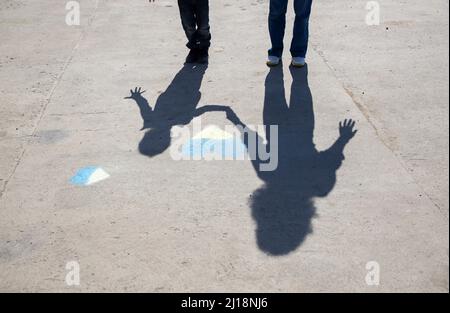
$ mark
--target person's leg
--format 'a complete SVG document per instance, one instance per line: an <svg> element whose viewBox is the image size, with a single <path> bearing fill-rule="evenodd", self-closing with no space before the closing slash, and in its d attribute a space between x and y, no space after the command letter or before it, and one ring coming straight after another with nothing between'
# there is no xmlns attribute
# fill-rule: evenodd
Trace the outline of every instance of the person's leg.
<svg viewBox="0 0 450 313"><path fill-rule="evenodd" d="M197 27L196 36L196 42L198 49L206 50L210 47L211 37L209 19L209 0L194 0L196 3L195 7L196 23Z"/></svg>
<svg viewBox="0 0 450 313"><path fill-rule="evenodd" d="M309 31L309 19L311 11L312 4L312 0L294 0L294 7L296 16L294 24L294 33L292 42L291 47L291 53L293 57L301 57L305 59L308 47Z"/></svg>
<svg viewBox="0 0 450 313"><path fill-rule="evenodd" d="M195 45L196 23L195 11L194 0L178 0L179 9L183 28L186 34L188 41L187 47L191 49L195 48Z"/></svg>
<svg viewBox="0 0 450 313"><path fill-rule="evenodd" d="M285 30L286 22L286 14L287 10L288 0L270 0L269 25L269 30L272 46L272 47L269 51L269 55L272 56L281 57L283 52L283 42Z"/></svg>

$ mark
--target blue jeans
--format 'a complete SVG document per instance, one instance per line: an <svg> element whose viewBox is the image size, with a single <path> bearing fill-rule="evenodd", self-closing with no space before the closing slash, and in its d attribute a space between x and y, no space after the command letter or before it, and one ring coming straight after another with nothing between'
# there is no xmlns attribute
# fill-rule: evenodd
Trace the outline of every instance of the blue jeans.
<svg viewBox="0 0 450 313"><path fill-rule="evenodd" d="M293 38L290 51L293 57L305 57L307 52L309 33L309 19L311 11L312 1L314 0L294 0L295 19L294 26ZM272 44L272 47L269 51L269 55L273 56L282 57L284 46L283 42L286 24L286 16L288 4L288 0L270 0L269 27L270 36Z"/></svg>

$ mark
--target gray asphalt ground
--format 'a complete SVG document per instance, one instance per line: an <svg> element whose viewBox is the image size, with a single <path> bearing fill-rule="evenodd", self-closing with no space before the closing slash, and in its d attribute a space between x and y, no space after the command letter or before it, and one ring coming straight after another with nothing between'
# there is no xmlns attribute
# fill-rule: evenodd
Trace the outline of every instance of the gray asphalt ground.
<svg viewBox="0 0 450 313"><path fill-rule="evenodd" d="M300 77L301 91L310 90L311 105L300 119L315 135L287 136L282 149L306 155L303 139L313 141L318 152L328 149L339 136L339 121L354 119L359 133L345 146L343 164L329 172L320 167L316 172L308 157L285 161L280 154L280 166L300 180L261 177L249 161L174 161L168 148L151 158L138 151L145 133L137 103L126 98L134 86L148 90L144 95L151 107L159 101L188 105L198 94L189 93L201 68L189 69L190 75L184 76L183 62L187 52L175 1L81 0L81 26L67 26L65 1L0 0L0 292L32 291L261 292L449 292L449 179L449 65L449 3L445 0L380 1L381 25L366 26L366 1L315 1L311 21L311 44L307 68L289 72L287 52L283 68L286 97L290 100L292 77ZM211 19L213 38L210 63L203 76L197 108L206 105L228 106L248 125L262 125L268 70L264 63L269 43L267 28L268 1L211 0ZM91 186L75 186L69 181L78 169L100 165L111 177ZM212 111L184 123L189 126L200 119L202 125L231 126L224 111ZM66 285L67 261L80 264L80 286ZM368 285L366 264L373 261L379 264L380 285Z"/></svg>

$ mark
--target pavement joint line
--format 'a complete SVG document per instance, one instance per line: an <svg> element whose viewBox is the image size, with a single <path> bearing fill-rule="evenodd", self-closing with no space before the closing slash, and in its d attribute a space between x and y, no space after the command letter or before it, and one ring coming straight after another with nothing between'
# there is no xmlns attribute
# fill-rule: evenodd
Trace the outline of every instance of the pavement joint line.
<svg viewBox="0 0 450 313"><path fill-rule="evenodd" d="M407 165L401 158L386 142L383 136L378 128L374 123L369 111L364 104L359 101L355 98L354 94L342 81L336 74L336 70L329 62L321 52L317 50L317 45L313 44L311 46L313 50L320 58L328 68L334 77L339 83L345 92L351 99L356 108L360 111L374 131L376 136L380 141L391 153L401 166L406 173L409 178L415 183L420 190L432 204L436 207L438 211L443 217L448 218L448 217L444 211L437 202L433 200L431 196L415 178L414 176L410 174L410 169Z"/></svg>
<svg viewBox="0 0 450 313"><path fill-rule="evenodd" d="M66 71L73 59L81 43L85 37L89 28L92 24L93 21L96 17L97 11L99 4L100 0L96 0L96 3L94 8L94 12L88 20L87 25L83 28L79 37L69 56L64 64L62 69L60 73L56 79L51 90L50 91L46 101L35 124L32 134L34 136L38 129L41 121L45 115L48 106L52 100L54 94L60 82Z"/></svg>
<svg viewBox="0 0 450 313"><path fill-rule="evenodd" d="M87 24L81 31L81 33L77 41L65 63L60 73L53 84L53 86L48 95L46 100L36 121L31 134L31 137L35 137L41 121L45 115L45 113L62 78L74 57L76 52L77 51L89 28L96 17L99 5L100 0L96 0L93 14L88 20ZM14 175L26 151L26 143L24 143L24 146L16 161L10 174L5 180L1 188L0 193L0 201L7 190L8 185L10 181Z"/></svg>

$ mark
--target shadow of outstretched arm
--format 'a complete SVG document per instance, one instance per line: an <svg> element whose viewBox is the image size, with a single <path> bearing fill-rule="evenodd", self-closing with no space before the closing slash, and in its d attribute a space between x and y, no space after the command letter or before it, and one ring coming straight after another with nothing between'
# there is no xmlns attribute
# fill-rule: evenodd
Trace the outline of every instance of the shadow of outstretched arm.
<svg viewBox="0 0 450 313"><path fill-rule="evenodd" d="M317 191L317 196L322 197L327 196L334 186L336 181L336 172L341 166L344 159L345 161L344 151L345 147L349 142L357 133L355 129L356 122L350 119L339 123L339 130L340 136L331 147L324 151L320 152L318 170L320 173L316 176L320 179L320 183L316 185L321 187Z"/></svg>
<svg viewBox="0 0 450 313"><path fill-rule="evenodd" d="M194 117L197 117L202 115L208 112L226 112L230 109L228 106L220 105L205 105L195 110L194 115Z"/></svg>
<svg viewBox="0 0 450 313"><path fill-rule="evenodd" d="M131 99L135 101L139 108L141 116L143 120L143 126L141 130L143 130L151 127L153 112L152 108L149 104L147 100L141 95L145 93L145 89L143 92L140 87L136 87L133 92L133 89L130 90L131 95L123 99Z"/></svg>
<svg viewBox="0 0 450 313"><path fill-rule="evenodd" d="M227 119L235 125L239 131L241 135L241 139L245 146L246 146L247 152L252 162L252 164L256 172L259 176L262 175L261 169L261 165L266 163L260 158L259 153L267 150L268 145L266 144L264 139L260 136L258 132L251 129L243 122L241 120L231 108L227 107L226 113L227 115Z"/></svg>

